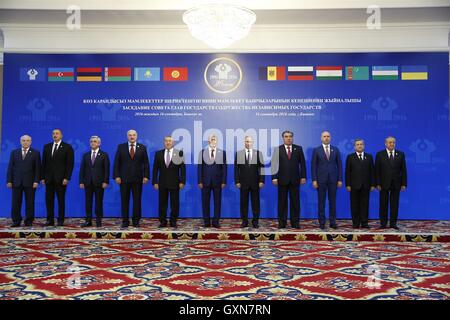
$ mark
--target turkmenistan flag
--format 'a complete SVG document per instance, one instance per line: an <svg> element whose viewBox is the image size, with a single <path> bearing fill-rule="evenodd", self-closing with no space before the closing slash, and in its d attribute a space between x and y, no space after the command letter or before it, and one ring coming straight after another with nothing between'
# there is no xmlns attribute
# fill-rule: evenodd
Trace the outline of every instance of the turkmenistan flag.
<svg viewBox="0 0 450 320"><path fill-rule="evenodd" d="M49 68L48 71L48 81L74 81L74 68L61 68L57 67L59 68Z"/></svg>
<svg viewBox="0 0 450 320"><path fill-rule="evenodd" d="M119 68L121 67L105 67L105 71L104 78L105 76L105 81L131 81L131 68L129 67Z"/></svg>
<svg viewBox="0 0 450 320"><path fill-rule="evenodd" d="M316 69L316 80L341 80L343 76L343 67L341 66L317 66Z"/></svg>
<svg viewBox="0 0 450 320"><path fill-rule="evenodd" d="M373 66L372 69L372 79L375 80L398 80L398 75L399 71L398 70L398 66Z"/></svg>
<svg viewBox="0 0 450 320"><path fill-rule="evenodd" d="M345 79L348 80L369 80L369 67L367 66L347 66L346 68L346 72Z"/></svg>

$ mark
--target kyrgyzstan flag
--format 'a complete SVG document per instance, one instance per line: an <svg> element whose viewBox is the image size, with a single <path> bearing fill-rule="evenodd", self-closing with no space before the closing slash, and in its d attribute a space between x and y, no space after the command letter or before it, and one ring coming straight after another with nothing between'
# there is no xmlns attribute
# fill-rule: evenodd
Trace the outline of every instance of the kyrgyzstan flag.
<svg viewBox="0 0 450 320"><path fill-rule="evenodd" d="M163 68L163 80L166 81L187 81L188 79L188 68L186 67L166 67L168 68Z"/></svg>

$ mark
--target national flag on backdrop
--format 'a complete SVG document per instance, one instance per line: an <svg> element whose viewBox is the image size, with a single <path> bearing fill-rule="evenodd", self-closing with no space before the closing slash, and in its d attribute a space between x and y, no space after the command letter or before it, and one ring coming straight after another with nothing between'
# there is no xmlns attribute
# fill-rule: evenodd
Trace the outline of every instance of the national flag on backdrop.
<svg viewBox="0 0 450 320"><path fill-rule="evenodd" d="M46 72L45 68L27 67L29 68L21 68L20 71L20 81L45 81L46 79Z"/></svg>
<svg viewBox="0 0 450 320"><path fill-rule="evenodd" d="M63 68L57 67L59 68L49 68L48 71L48 81L74 81L74 68Z"/></svg>
<svg viewBox="0 0 450 320"><path fill-rule="evenodd" d="M188 68L186 67L165 67L167 68L163 68L163 80L166 81L187 81L188 79Z"/></svg>
<svg viewBox="0 0 450 320"><path fill-rule="evenodd" d="M428 71L427 66L423 65L417 65L415 66L402 66L401 69L401 79L404 80L428 80Z"/></svg>
<svg viewBox="0 0 450 320"><path fill-rule="evenodd" d="M104 76L105 81L131 81L131 68L129 67L105 67L105 71Z"/></svg>
<svg viewBox="0 0 450 320"><path fill-rule="evenodd" d="M316 80L341 80L343 76L343 67L341 66L316 66Z"/></svg>
<svg viewBox="0 0 450 320"><path fill-rule="evenodd" d="M160 81L160 68L154 67L135 67L134 70L134 81Z"/></svg>
<svg viewBox="0 0 450 320"><path fill-rule="evenodd" d="M348 80L369 80L369 67L367 66L347 66L346 68L346 72L345 79Z"/></svg>
<svg viewBox="0 0 450 320"><path fill-rule="evenodd" d="M372 79L375 80L398 80L398 66L373 66L372 69Z"/></svg>
<svg viewBox="0 0 450 320"><path fill-rule="evenodd" d="M314 67L312 66L288 66L288 80L313 80L313 75Z"/></svg>
<svg viewBox="0 0 450 320"><path fill-rule="evenodd" d="M286 76L286 70L285 66L267 66L263 67L259 67L259 80L278 81L285 80Z"/></svg>
<svg viewBox="0 0 450 320"><path fill-rule="evenodd" d="M98 68L94 67L95 68L90 68L80 67L82 68L77 68L77 81L89 82L94 81L102 81L102 68Z"/></svg>

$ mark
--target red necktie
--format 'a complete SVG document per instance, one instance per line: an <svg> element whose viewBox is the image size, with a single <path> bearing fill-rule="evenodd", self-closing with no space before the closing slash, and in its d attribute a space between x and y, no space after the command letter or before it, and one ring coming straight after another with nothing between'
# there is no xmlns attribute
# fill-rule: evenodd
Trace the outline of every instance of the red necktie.
<svg viewBox="0 0 450 320"><path fill-rule="evenodd" d="M292 155L291 151L291 147L290 146L286 147L288 148L288 159L291 160L291 155Z"/></svg>
<svg viewBox="0 0 450 320"><path fill-rule="evenodd" d="M130 153L131 160L132 159L134 159L135 152L134 148L134 144L131 144Z"/></svg>

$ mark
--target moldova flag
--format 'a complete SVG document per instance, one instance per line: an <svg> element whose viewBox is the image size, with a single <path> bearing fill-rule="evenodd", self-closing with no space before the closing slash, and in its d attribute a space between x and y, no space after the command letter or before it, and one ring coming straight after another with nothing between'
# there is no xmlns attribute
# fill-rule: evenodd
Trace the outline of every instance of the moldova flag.
<svg viewBox="0 0 450 320"><path fill-rule="evenodd" d="M49 68L48 71L48 81L74 81L74 68Z"/></svg>
<svg viewBox="0 0 450 320"><path fill-rule="evenodd" d="M131 81L131 68L129 67L119 68L121 67L105 67L105 71L104 78L105 76L105 81Z"/></svg>
<svg viewBox="0 0 450 320"><path fill-rule="evenodd" d="M87 68L81 67L83 68L77 68L77 81L89 82L94 81L102 81L102 68Z"/></svg>
<svg viewBox="0 0 450 320"><path fill-rule="evenodd" d="M276 81L285 80L286 76L286 68L283 66L268 66L264 67L259 67L259 80Z"/></svg>
<svg viewBox="0 0 450 320"><path fill-rule="evenodd" d="M163 80L166 81L187 81L188 79L188 68L186 67L165 67L167 68L163 68Z"/></svg>

